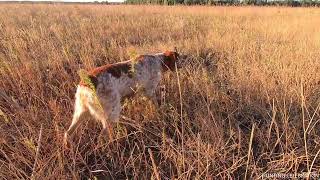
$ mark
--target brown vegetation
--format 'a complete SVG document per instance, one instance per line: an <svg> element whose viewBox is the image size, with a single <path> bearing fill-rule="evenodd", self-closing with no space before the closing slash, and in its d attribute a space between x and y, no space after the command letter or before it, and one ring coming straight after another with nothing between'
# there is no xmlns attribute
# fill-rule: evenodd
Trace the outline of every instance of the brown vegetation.
<svg viewBox="0 0 320 180"><path fill-rule="evenodd" d="M266 173L295 173L312 172L319 173L320 165L319 155L320 143L319 102L320 64L320 36L319 32L320 10L311 8L245 7L182 7L71 5L29 5L1 4L0 10L0 178L19 179L33 177L37 179L78 179L82 178L129 179L162 179L257 178ZM126 101L123 107L123 114L132 120L124 120L115 128L116 140L108 143L103 142L99 137L100 125L89 116L85 127L79 130L80 137L75 139L72 149L63 149L62 136L71 121L76 86L79 82L78 69L89 69L104 64L127 60L131 51L135 51L140 54L158 52L173 48L175 46L188 56L179 72L179 85L176 73L168 73L161 84L166 86L166 95L165 102L160 109L155 109L149 101L142 98L135 98L131 101ZM42 136L38 142L41 127L43 127Z"/></svg>

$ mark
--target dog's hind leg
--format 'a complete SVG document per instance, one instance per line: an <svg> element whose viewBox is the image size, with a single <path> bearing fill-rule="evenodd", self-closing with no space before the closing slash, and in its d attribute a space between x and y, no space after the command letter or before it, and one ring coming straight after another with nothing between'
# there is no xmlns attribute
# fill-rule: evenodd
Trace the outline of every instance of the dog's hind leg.
<svg viewBox="0 0 320 180"><path fill-rule="evenodd" d="M88 108L90 112L90 114L94 116L100 123L101 121L102 126L102 130L100 134L104 139L108 132L109 140L110 141L114 140L113 139L113 133L112 126L111 122L108 121L109 112L108 110L106 111L104 107L103 109L101 105L100 107L94 106L90 106L89 104Z"/></svg>
<svg viewBox="0 0 320 180"><path fill-rule="evenodd" d="M117 99L117 100L113 102L111 107L107 107L105 110L106 114L106 118L105 121L102 121L103 129L104 131L108 131L110 141L114 139L113 125L119 121L121 109L120 98Z"/></svg>
<svg viewBox="0 0 320 180"><path fill-rule="evenodd" d="M108 134L109 138L109 141L112 141L114 138L113 127L113 123L118 122L120 114L121 108L120 100L120 96L117 92L111 91L106 95L104 94L99 94L99 102L100 106L94 105L89 105L88 107L91 114L99 121L100 121L103 127L101 134L104 136Z"/></svg>
<svg viewBox="0 0 320 180"><path fill-rule="evenodd" d="M81 90L78 89L76 94L75 107L72 122L70 126L66 132L65 131L64 138L64 144L67 145L68 137L72 135L76 129L81 123L84 119L82 117L82 119L80 118L83 113L87 111L87 109L84 104L83 99L81 99L80 92L81 94Z"/></svg>

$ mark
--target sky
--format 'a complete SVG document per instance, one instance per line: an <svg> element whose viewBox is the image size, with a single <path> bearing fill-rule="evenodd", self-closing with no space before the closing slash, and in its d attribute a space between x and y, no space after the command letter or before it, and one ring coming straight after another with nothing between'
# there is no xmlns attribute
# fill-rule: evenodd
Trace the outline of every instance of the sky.
<svg viewBox="0 0 320 180"><path fill-rule="evenodd" d="M101 2L102 1L106 1L104 0L0 0L0 2L3 1L40 1L38 2L45 1L49 1L64 2L92 2L97 1ZM106 0L109 2L122 2L125 0Z"/></svg>

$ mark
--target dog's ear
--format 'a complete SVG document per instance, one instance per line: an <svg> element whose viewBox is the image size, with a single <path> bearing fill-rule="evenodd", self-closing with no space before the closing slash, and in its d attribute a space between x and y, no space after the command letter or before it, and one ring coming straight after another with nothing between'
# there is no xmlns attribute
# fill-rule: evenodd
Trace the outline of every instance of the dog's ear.
<svg viewBox="0 0 320 180"><path fill-rule="evenodd" d="M177 62L179 60L180 54L177 48L178 47L174 47L174 51L173 52L175 56Z"/></svg>
<svg viewBox="0 0 320 180"><path fill-rule="evenodd" d="M177 53L175 52L170 51L166 51L164 54L165 58L164 56L164 64L167 68L171 70L175 70L175 64L177 60Z"/></svg>

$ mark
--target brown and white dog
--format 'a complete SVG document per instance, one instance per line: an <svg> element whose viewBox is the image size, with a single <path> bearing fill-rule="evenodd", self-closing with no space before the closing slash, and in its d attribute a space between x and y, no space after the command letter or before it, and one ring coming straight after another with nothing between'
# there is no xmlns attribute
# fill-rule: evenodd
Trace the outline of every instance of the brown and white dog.
<svg viewBox="0 0 320 180"><path fill-rule="evenodd" d="M157 105L157 99L155 96L155 92L163 73L169 70L174 71L179 65L179 53L171 51L166 51L166 52L153 55L142 55L133 60L126 61L113 64L108 64L89 71L89 77L95 88L95 92L90 86L83 82L79 83L75 96L75 108L71 125L64 135L64 142L67 143L68 137L73 133L76 128L83 120L79 118L83 113L88 112L102 123L103 131L108 130L109 140L113 139L112 123L119 121L121 109L121 104L120 102L123 97L131 96L137 91L141 90L148 97Z"/></svg>

